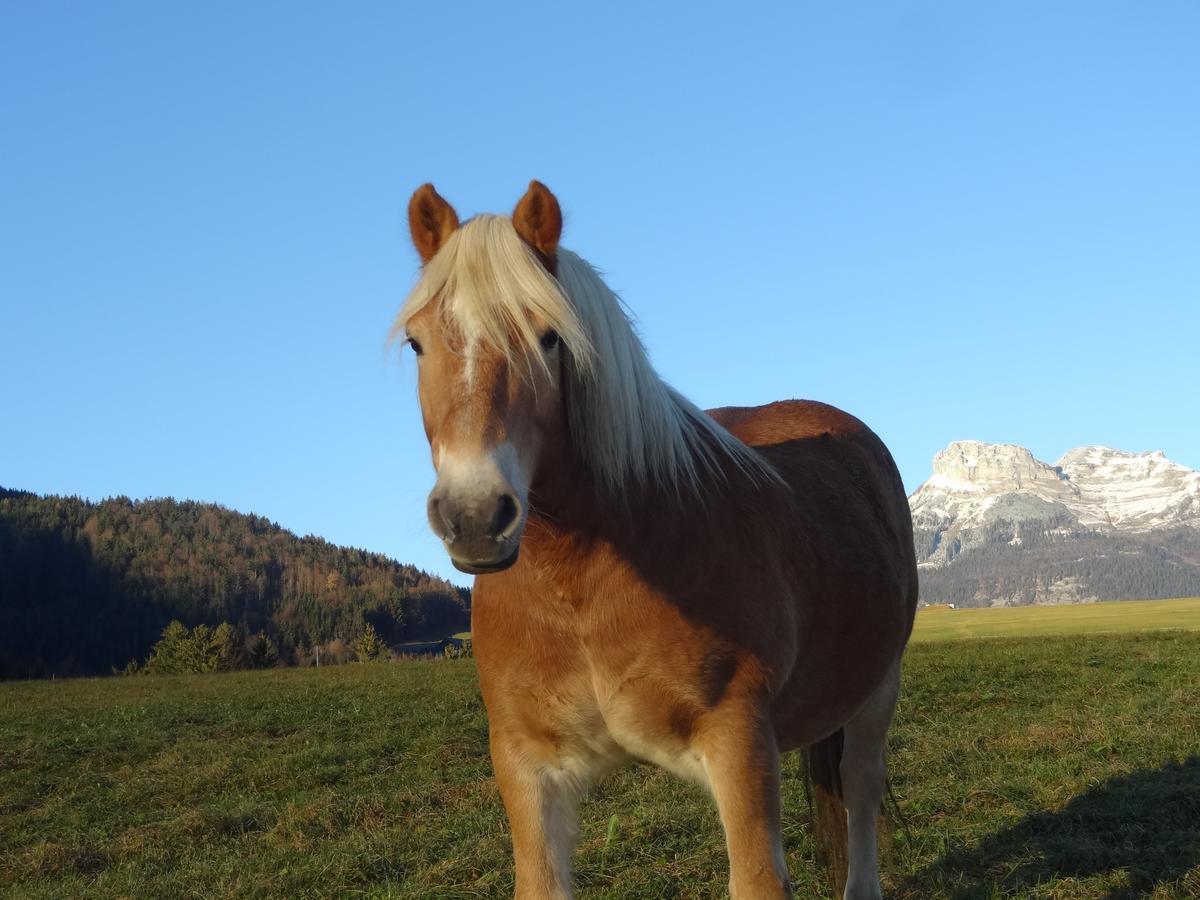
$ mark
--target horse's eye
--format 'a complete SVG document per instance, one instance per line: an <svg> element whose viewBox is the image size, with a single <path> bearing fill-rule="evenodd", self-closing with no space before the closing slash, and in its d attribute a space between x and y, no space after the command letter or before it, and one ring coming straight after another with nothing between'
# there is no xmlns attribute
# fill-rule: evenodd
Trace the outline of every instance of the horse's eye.
<svg viewBox="0 0 1200 900"><path fill-rule="evenodd" d="M559 344L560 338L556 330L550 329L543 334L540 339L540 345L544 351L549 351L554 349Z"/></svg>
<svg viewBox="0 0 1200 900"><path fill-rule="evenodd" d="M407 342L411 347L416 355L419 356L423 354L423 349L420 343L416 339L409 337Z"/></svg>

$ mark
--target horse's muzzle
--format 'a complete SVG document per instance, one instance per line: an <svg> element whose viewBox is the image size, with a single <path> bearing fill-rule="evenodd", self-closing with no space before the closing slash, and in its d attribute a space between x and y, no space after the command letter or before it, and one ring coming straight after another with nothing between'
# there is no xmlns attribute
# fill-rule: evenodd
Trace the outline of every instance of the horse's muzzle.
<svg viewBox="0 0 1200 900"><path fill-rule="evenodd" d="M463 573L482 574L503 571L517 561L524 524L524 503L510 491L494 492L484 495L456 492L440 485L430 494L427 510L431 528L444 544L453 564Z"/></svg>

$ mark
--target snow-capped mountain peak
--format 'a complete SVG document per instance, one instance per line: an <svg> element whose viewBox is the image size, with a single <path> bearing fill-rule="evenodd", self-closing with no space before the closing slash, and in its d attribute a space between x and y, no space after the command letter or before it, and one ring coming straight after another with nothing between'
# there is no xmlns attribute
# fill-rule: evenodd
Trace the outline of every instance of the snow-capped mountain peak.
<svg viewBox="0 0 1200 900"><path fill-rule="evenodd" d="M989 444L977 441L954 441L934 457L932 476L909 498L915 526L927 528L967 527L985 525L998 518L1052 518L1069 512L1079 492L1059 470L1036 459L1026 448L1005 444Z"/></svg>
<svg viewBox="0 0 1200 900"><path fill-rule="evenodd" d="M1200 473L1167 459L1162 452L1133 453L1100 446L1087 446L1068 451L1053 465L1037 460L1025 447L957 440L935 455L932 475L910 497L923 601L989 605L1077 602L1106 598L1191 596L1200 590Z"/></svg>
<svg viewBox="0 0 1200 900"><path fill-rule="evenodd" d="M1066 452L1054 466L1038 460L1021 446L957 440L935 455L932 476L909 497L916 529L942 534L983 527L1000 520L1054 522L1056 526L1087 530L1141 532L1181 525L1200 526L1200 473L1168 460L1162 452L1132 453L1099 446L1085 446ZM927 566L949 563L947 546L936 546L926 561Z"/></svg>
<svg viewBox="0 0 1200 900"><path fill-rule="evenodd" d="M1108 525L1116 529L1145 530L1180 524L1200 524L1200 473L1168 460L1162 452L1131 453L1100 446L1088 446L1069 451L1059 459L1057 466L1079 489L1081 501Z"/></svg>

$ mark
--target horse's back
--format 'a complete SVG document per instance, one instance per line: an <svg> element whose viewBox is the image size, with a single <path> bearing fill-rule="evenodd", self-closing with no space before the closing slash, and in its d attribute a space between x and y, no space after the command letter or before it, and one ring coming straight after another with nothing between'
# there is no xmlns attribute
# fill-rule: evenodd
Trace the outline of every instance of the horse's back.
<svg viewBox="0 0 1200 900"><path fill-rule="evenodd" d="M859 419L831 405L809 400L786 400L755 407L725 407L711 410L707 413L744 443L757 449L771 460L784 479L805 496L816 497L829 487L838 490L857 485L857 492L887 505L885 513L902 532L908 532L904 544L911 543L911 519L902 481L892 458L882 441Z"/></svg>
<svg viewBox="0 0 1200 900"><path fill-rule="evenodd" d="M766 446L786 441L827 434L845 435L869 432L866 426L855 417L829 404L806 400L786 400L753 407L722 407L706 411L710 416L749 446Z"/></svg>
<svg viewBox="0 0 1200 900"><path fill-rule="evenodd" d="M853 488L873 506L882 503L885 508L875 510L891 520L898 530L907 533L902 544L911 544L911 520L901 478L890 454L880 439L859 419L833 406L815 401L789 399L755 407L726 407L710 410L708 414L744 443L762 452L792 487L817 505L825 491L843 491Z"/></svg>

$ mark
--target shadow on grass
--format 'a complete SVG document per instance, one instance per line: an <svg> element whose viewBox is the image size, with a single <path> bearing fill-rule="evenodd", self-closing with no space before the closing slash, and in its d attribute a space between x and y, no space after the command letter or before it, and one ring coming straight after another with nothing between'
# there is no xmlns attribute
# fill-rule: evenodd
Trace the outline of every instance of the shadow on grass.
<svg viewBox="0 0 1200 900"><path fill-rule="evenodd" d="M1200 755L1153 770L1141 770L1113 779L1078 796L1059 811L1034 813L1019 823L982 840L975 848L952 851L899 885L901 897L943 896L962 898L1002 896L1028 896L1037 887L1062 878L1081 879L1109 876L1101 880L1104 900L1129 900L1147 895L1157 887L1178 881L1200 862Z"/></svg>

